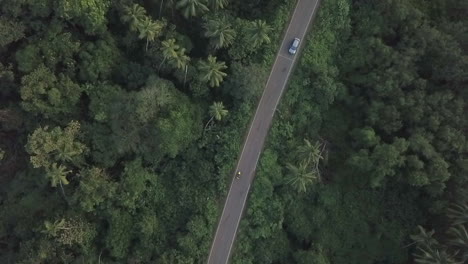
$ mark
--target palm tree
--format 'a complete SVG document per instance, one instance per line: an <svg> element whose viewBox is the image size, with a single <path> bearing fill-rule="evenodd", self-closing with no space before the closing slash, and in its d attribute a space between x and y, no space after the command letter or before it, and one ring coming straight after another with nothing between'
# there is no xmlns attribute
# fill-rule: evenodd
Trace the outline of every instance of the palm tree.
<svg viewBox="0 0 468 264"><path fill-rule="evenodd" d="M228 0L208 0L208 3L211 9L213 10L222 9L226 7L228 3Z"/></svg>
<svg viewBox="0 0 468 264"><path fill-rule="evenodd" d="M247 27L246 31L248 38L251 43L253 43L253 47L256 48L260 46L264 43L270 43L271 40L270 40L269 36L272 30L272 28L266 24L266 22L262 20L256 20L251 22L251 24Z"/></svg>
<svg viewBox="0 0 468 264"><path fill-rule="evenodd" d="M225 109L223 103L221 102L214 102L210 107L210 114L212 117L213 118L218 121L222 120L228 113L228 110Z"/></svg>
<svg viewBox="0 0 468 264"><path fill-rule="evenodd" d="M450 228L447 233L451 236L449 240L448 243L457 247L461 250L461 257L465 264L468 259L468 232L465 227L464 225L458 225Z"/></svg>
<svg viewBox="0 0 468 264"><path fill-rule="evenodd" d="M205 126L204 131L208 126L208 125L212 123L214 119L215 120L219 121L221 120L228 114L228 110L226 110L222 102L213 102L209 109L209 114L210 112L211 117Z"/></svg>
<svg viewBox="0 0 468 264"><path fill-rule="evenodd" d="M180 69L181 69L185 68L190 61L190 57L185 54L186 49L184 48L182 48L177 51L177 55L171 62L175 68Z"/></svg>
<svg viewBox="0 0 468 264"><path fill-rule="evenodd" d="M61 185L60 186L69 184L69 182L66 177L68 173L70 173L65 166L61 165L57 165L57 163L52 163L52 165L46 171L46 176L50 179L52 188L53 187L57 187L57 185Z"/></svg>
<svg viewBox="0 0 468 264"><path fill-rule="evenodd" d="M447 215L452 221L452 225L460 225L468 223L468 203L455 203L448 209L448 213Z"/></svg>
<svg viewBox="0 0 468 264"><path fill-rule="evenodd" d="M138 28L139 32L139 36L137 36L141 39L146 38L146 50L148 50L148 45L150 41L154 41L157 36L159 35L162 30L164 26L164 24L160 22L156 22L152 21L149 17L145 17L145 19L139 24Z"/></svg>
<svg viewBox="0 0 468 264"><path fill-rule="evenodd" d="M166 0L166 2L165 6L171 8L172 15L173 17L173 8L175 4L175 0ZM159 15L158 17L160 18L162 13L164 2L165 0L161 0L160 6Z"/></svg>
<svg viewBox="0 0 468 264"><path fill-rule="evenodd" d="M216 49L226 47L232 44L234 40L236 33L232 28L229 22L225 18L221 18L223 19L211 20L206 21L203 27L205 28L205 36L209 38L212 46Z"/></svg>
<svg viewBox="0 0 468 264"><path fill-rule="evenodd" d="M216 57L209 55L207 59L207 61L200 61L199 64L198 69L200 72L201 76L201 80L205 82L208 82L211 87L218 87L223 80L226 75L227 77L227 74L223 71L227 69L225 62L217 62L217 61Z"/></svg>
<svg viewBox="0 0 468 264"><path fill-rule="evenodd" d="M123 7L123 12L122 21L130 24L130 28L132 32L137 30L139 25L146 17L146 10L138 4L135 4L131 6L127 6Z"/></svg>
<svg viewBox="0 0 468 264"><path fill-rule="evenodd" d="M161 42L161 50L164 58L159 67L159 70L166 60L169 59L169 60L177 57L178 55L178 53L177 52L180 47L177 45L175 39L169 39Z"/></svg>
<svg viewBox="0 0 468 264"><path fill-rule="evenodd" d="M415 258L415 263L424 264L463 264L463 262L457 262L454 257L453 255L449 255L445 250L431 249L426 249L418 248L419 252L413 254Z"/></svg>
<svg viewBox="0 0 468 264"><path fill-rule="evenodd" d="M321 149L322 144L319 142L314 143L316 144L311 144L310 140L304 139L304 145L300 146L297 151L299 157L307 162L307 164L313 164L314 166L319 163L319 161L323 158L321 154L322 150Z"/></svg>
<svg viewBox="0 0 468 264"><path fill-rule="evenodd" d="M177 9L182 9L183 16L187 18L194 16L198 16L196 15L204 12L209 11L208 7L206 5L206 0L179 0L176 5Z"/></svg>
<svg viewBox="0 0 468 264"><path fill-rule="evenodd" d="M60 219L62 220L57 220L52 223L52 222L45 220L47 221L44 221L45 230L42 230L41 233L43 233L51 237L55 237L57 236L59 231L62 230L67 229L65 219Z"/></svg>
<svg viewBox="0 0 468 264"><path fill-rule="evenodd" d="M434 246L438 245L438 241L431 236L433 236L435 232L434 230L428 231L425 230L422 226L418 225L418 227L419 233L414 235L410 235L410 237L414 242L409 245L416 244L418 245L418 247L431 248Z"/></svg>
<svg viewBox="0 0 468 264"><path fill-rule="evenodd" d="M307 186L313 183L318 180L318 176L316 172L309 169L307 163L305 162L301 162L298 167L289 163L285 165L289 171L290 177L290 179L286 182L289 184L295 189L299 192L306 192L307 188Z"/></svg>

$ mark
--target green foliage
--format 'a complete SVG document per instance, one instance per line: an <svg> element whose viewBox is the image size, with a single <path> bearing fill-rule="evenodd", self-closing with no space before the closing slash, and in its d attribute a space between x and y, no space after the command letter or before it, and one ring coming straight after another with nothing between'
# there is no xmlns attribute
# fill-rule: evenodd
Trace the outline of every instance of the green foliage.
<svg viewBox="0 0 468 264"><path fill-rule="evenodd" d="M100 80L107 80L115 67L118 65L120 57L120 53L114 40L109 35L107 38L99 40L95 42L89 42L85 45L82 48L78 55L80 59L78 76L82 81L93 82Z"/></svg>
<svg viewBox="0 0 468 264"><path fill-rule="evenodd" d="M84 28L85 32L89 34L96 34L101 33L106 30L106 26L107 22L106 16L108 9L110 6L110 0L62 0L64 1L59 1L56 10L58 16L65 19L70 21Z"/></svg>
<svg viewBox="0 0 468 264"><path fill-rule="evenodd" d="M34 71L23 77L21 82L22 84L20 92L23 101L22 106L26 111L30 112L34 115L42 115L47 118L55 118L62 114L69 114L76 111L74 107L78 101L82 90L80 86L63 74L55 75L47 68L45 66L41 65Z"/></svg>
<svg viewBox="0 0 468 264"><path fill-rule="evenodd" d="M0 17L0 48L5 47L9 44L17 41L23 38L24 36L24 32L25 28L23 24L19 22L5 19L7 18L2 17L1 19Z"/></svg>
<svg viewBox="0 0 468 264"><path fill-rule="evenodd" d="M68 164L78 165L82 162L83 154L86 150L86 146L78 141L80 125L77 121L71 121L65 129L58 127L51 129L48 127L40 127L33 132L28 138L28 142L26 146L26 149L31 156L31 162L34 168L49 168L53 163L58 162Z"/></svg>
<svg viewBox="0 0 468 264"><path fill-rule="evenodd" d="M0 165L0 263L196 263L206 260L219 212L219 201L223 201L243 137L261 93L295 2L279 0L239 1L213 0L116 1L102 0L0 0L0 90L2 106L0 110L0 144L6 155ZM303 50L275 118L255 179L233 253L232 263L347 263L467 262L466 203L459 191L466 186L468 173L465 108L468 61L466 57L466 0L409 1L330 0L321 2L310 36L303 38ZM410 236L417 225L434 228L434 232L421 229L415 236ZM62 187L59 193L49 185Z"/></svg>
<svg viewBox="0 0 468 264"><path fill-rule="evenodd" d="M144 201L144 197L151 195L145 192L156 181L156 176L142 166L141 160L139 159L125 164L124 169L120 183L120 187L117 191L118 195L118 201L120 205L130 211L134 211L140 206L142 206L142 202Z"/></svg>
<svg viewBox="0 0 468 264"><path fill-rule="evenodd" d="M96 213L106 207L106 205L111 198L115 196L117 185L114 181L112 181L105 171L101 169L93 167L95 168L85 169L80 172L80 180L79 185L76 192L74 193L73 198L74 202L80 206L83 211Z"/></svg>
<svg viewBox="0 0 468 264"><path fill-rule="evenodd" d="M233 98L237 102L244 102L246 101L253 102L260 96L267 79L267 71L261 64L257 64L245 65L241 63L236 62L230 65L230 77L226 79L222 86L223 92Z"/></svg>
<svg viewBox="0 0 468 264"><path fill-rule="evenodd" d="M109 224L109 228L105 237L105 243L110 252L111 256L121 260L126 257L130 249L130 245L131 241L135 234L132 232L134 223L132 216L124 210L115 209L110 212Z"/></svg>
<svg viewBox="0 0 468 264"><path fill-rule="evenodd" d="M72 34L64 29L64 24L55 21L47 27L47 31L43 34L34 36L29 43L24 48L17 51L15 55L19 70L28 73L35 70L43 64L53 71L65 73L71 77L73 76L75 70L76 64L74 57L80 49L80 44Z"/></svg>

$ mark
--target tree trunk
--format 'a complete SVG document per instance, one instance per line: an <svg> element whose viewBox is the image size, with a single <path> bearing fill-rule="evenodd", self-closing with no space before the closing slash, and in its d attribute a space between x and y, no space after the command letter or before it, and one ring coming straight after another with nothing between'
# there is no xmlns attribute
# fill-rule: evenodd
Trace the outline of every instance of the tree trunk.
<svg viewBox="0 0 468 264"><path fill-rule="evenodd" d="M186 65L185 68L184 80L183 84L183 88L185 88L186 79L188 70L188 65Z"/></svg>
<svg viewBox="0 0 468 264"><path fill-rule="evenodd" d="M166 57L164 57L163 61L161 63L158 68L158 73L159 75L162 66L166 60Z"/></svg>
<svg viewBox="0 0 468 264"><path fill-rule="evenodd" d="M164 1L165 0L162 0L160 6L159 14L159 18L161 18L162 9Z"/></svg>
<svg viewBox="0 0 468 264"><path fill-rule="evenodd" d="M206 124L204 128L203 132L205 132L209 124L212 123L212 122L214 118L214 116L212 116Z"/></svg>

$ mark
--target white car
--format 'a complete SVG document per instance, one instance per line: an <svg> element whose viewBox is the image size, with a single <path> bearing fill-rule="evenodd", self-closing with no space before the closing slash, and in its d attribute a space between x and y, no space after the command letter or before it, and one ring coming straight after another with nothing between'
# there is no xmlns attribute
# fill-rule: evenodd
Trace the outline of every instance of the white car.
<svg viewBox="0 0 468 264"><path fill-rule="evenodd" d="M288 51L289 51L289 53L293 55L296 54L300 41L300 39L299 38L295 38L292 43Z"/></svg>

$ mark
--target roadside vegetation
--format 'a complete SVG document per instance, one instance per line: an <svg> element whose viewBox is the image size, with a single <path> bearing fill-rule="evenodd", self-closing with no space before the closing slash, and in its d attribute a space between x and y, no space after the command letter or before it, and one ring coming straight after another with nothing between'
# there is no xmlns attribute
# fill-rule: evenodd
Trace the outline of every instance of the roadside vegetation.
<svg viewBox="0 0 468 264"><path fill-rule="evenodd" d="M266 80L285 27L295 2L283 0L115 0L0 0L0 263L205 263L244 134ZM232 259L233 263L365 264L404 263L462 263L468 261L467 126L466 110L468 71L468 6L464 0L407 1L323 0L309 38L305 41L300 60L279 108L259 165Z"/></svg>
<svg viewBox="0 0 468 264"><path fill-rule="evenodd" d="M242 221L233 263L363 264L392 263L466 263L468 259L468 197L467 136L468 26L466 1L372 1L324 0L322 4L297 68L282 101L257 172L245 217Z"/></svg>

